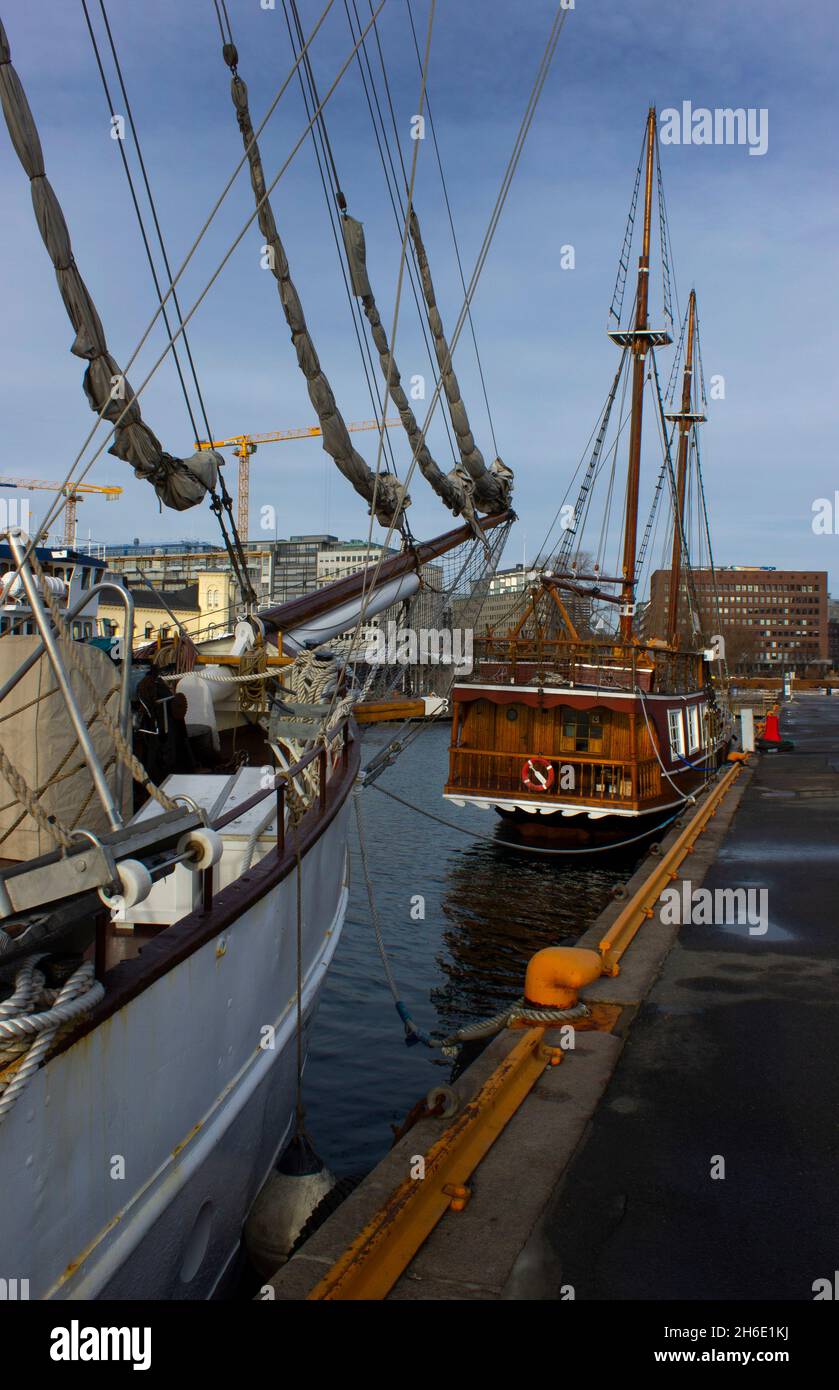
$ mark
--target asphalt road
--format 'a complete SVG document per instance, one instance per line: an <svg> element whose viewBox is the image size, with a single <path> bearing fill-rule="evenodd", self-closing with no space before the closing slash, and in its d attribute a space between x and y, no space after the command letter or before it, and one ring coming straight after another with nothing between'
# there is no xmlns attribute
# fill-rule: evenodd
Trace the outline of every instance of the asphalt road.
<svg viewBox="0 0 839 1390"><path fill-rule="evenodd" d="M795 752L762 757L703 888L753 890L751 921L722 921L732 910L716 898L713 923L687 922L629 1032L618 1066L548 1217L546 1234L561 1267L561 1283L574 1285L576 1299L813 1300L815 1280L833 1279L839 1264L836 1188L839 1156L839 697L800 695L784 715L781 733L795 741Z"/></svg>

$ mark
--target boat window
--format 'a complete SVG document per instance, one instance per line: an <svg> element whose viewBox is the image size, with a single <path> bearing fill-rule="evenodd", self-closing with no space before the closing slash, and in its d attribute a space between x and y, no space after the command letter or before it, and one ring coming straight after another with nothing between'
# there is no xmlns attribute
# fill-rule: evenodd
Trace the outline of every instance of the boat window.
<svg viewBox="0 0 839 1390"><path fill-rule="evenodd" d="M684 720L682 710L676 710L670 709L668 713L669 734L671 755L674 757L678 755L684 756L685 750Z"/></svg>
<svg viewBox="0 0 839 1390"><path fill-rule="evenodd" d="M86 639L91 638L93 634L92 623L86 621L83 625L83 634Z"/></svg>
<svg viewBox="0 0 839 1390"><path fill-rule="evenodd" d="M79 640L82 635L82 626L80 622L74 621L72 624L72 638L75 640Z"/></svg>
<svg viewBox="0 0 839 1390"><path fill-rule="evenodd" d="M563 713L562 733L564 742L570 741L573 745L573 750L577 752L598 752L602 750L602 738L603 734L602 717L599 711L586 711L566 707Z"/></svg>
<svg viewBox="0 0 839 1390"><path fill-rule="evenodd" d="M26 635L32 635L35 633L36 629L34 621L28 619L23 626L23 633Z"/></svg>
<svg viewBox="0 0 839 1390"><path fill-rule="evenodd" d="M7 618L3 618L0 622L0 632L4 633L8 631L10 627L10 620Z"/></svg>
<svg viewBox="0 0 839 1390"><path fill-rule="evenodd" d="M696 752L700 747L701 742L700 725L700 711L697 705L688 706L687 714L688 718L688 751L692 753Z"/></svg>
<svg viewBox="0 0 839 1390"><path fill-rule="evenodd" d="M91 577L92 571L88 566L82 568L81 573L81 586L82 590L86 590L90 588L91 584Z"/></svg>

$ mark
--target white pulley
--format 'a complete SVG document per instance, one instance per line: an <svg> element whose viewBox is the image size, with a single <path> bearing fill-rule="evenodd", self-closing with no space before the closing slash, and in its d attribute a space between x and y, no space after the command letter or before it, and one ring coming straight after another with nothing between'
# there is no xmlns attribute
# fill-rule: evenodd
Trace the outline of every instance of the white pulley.
<svg viewBox="0 0 839 1390"><path fill-rule="evenodd" d="M117 875L120 882L121 892L117 895L111 895L103 889L99 889L99 897L108 907L122 911L128 909L145 900L150 894L153 884L149 870L140 860L126 859L117 864Z"/></svg>
<svg viewBox="0 0 839 1390"><path fill-rule="evenodd" d="M207 869L218 863L222 856L224 847L222 837L215 831L207 826L188 831L179 841L177 847L177 855L190 854L190 858L184 866L195 872Z"/></svg>

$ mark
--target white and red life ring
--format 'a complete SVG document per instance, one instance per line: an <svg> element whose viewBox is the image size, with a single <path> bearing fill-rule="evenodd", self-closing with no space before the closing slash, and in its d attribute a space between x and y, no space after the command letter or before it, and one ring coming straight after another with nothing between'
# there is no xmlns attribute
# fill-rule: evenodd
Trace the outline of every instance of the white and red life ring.
<svg viewBox="0 0 839 1390"><path fill-rule="evenodd" d="M535 792L546 793L550 792L554 784L556 776L554 766L547 758L536 757L527 760L524 764L521 771L521 780L524 787L528 790Z"/></svg>

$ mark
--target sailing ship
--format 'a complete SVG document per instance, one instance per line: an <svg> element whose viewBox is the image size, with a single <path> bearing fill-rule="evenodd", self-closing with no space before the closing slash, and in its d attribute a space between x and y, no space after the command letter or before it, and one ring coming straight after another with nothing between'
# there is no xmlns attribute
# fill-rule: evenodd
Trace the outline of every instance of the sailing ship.
<svg viewBox="0 0 839 1390"><path fill-rule="evenodd" d="M60 204L46 176L38 131L0 25L0 87L10 139L29 180L38 225L76 336L71 350L86 362L84 387L91 409L109 428L110 451L152 485L163 504L180 511L209 499L241 587L241 611L225 650L204 662L187 637L135 664L131 648L131 593L122 586L127 618L121 663L74 633L73 585L84 561L74 554L68 594L59 590L43 547L17 527L6 531L11 587L22 586L28 630L14 624L0 642L0 773L12 795L0 812L0 1138L0 1240L7 1268L20 1271L35 1298L208 1298L223 1290L236 1265L244 1219L301 1117L301 1078L313 1016L342 931L348 892L348 815L360 757L347 664L328 644L396 604L404 616L424 597L423 565L449 555L460 594L494 566L509 528L512 473L498 458L488 467L473 438L452 365L415 210L406 196L403 252L410 247L439 366L437 391L423 426L413 417L370 286L361 224L349 216L345 197L336 200L355 307L363 310L385 380L419 470L461 523L432 542L418 543L406 528L407 485L356 452L315 350L275 221L233 36L222 4L222 50L263 238L293 346L318 419L325 449L380 523L401 536L403 548L380 565L275 607L257 611L218 455L210 449L182 459L166 452L142 418L139 397L109 352L101 320L75 261ZM424 436L436 400L444 398L457 441L458 462L450 474L441 472ZM168 290L155 283L171 346L186 333L161 235ZM234 707L253 738L227 759L221 736L225 706ZM324 138L323 113L301 31L292 70L302 75ZM177 332L166 317L166 302L177 312ZM354 41L356 53L376 15Z"/></svg>
<svg viewBox="0 0 839 1390"><path fill-rule="evenodd" d="M699 632L706 612L693 584L688 544L686 503L689 462L699 468L697 428L704 419L699 384L696 294L691 292L679 346L683 366L680 408L667 412L658 377L655 351L673 342L669 330L650 326L651 233L657 187L666 316L672 321L668 232L659 167L655 108L649 110L611 312L618 325L607 334L622 353L576 502L556 552L530 574L528 599L515 624L502 633L488 629L476 644L474 671L454 686L450 764L444 796L456 804L492 808L524 831L546 830L581 848L635 839L671 818L709 780L726 752L733 728L725 700L725 673L718 645L706 645ZM620 574L604 572L604 542L596 560L583 550L583 526L590 513L593 487L610 453L613 466L623 422L612 450L604 448L613 404L630 368L629 440ZM640 631L636 620L642 564L665 480L669 480L673 515L668 614L665 632ZM650 381L665 453L641 550L637 544L645 385ZM636 294L627 326L620 323L640 182L643 174L643 214ZM679 435L675 471L669 441ZM615 493L613 472L606 504ZM704 510L704 489L697 489Z"/></svg>

